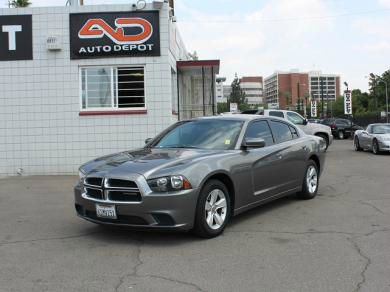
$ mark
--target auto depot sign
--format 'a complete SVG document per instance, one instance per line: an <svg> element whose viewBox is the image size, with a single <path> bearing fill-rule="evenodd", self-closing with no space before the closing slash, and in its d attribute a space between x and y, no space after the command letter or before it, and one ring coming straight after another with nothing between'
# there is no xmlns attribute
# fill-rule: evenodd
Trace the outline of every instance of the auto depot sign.
<svg viewBox="0 0 390 292"><path fill-rule="evenodd" d="M79 59L105 57L114 57L121 56L125 57L144 56L160 56L160 44L159 15L159 11L145 11L141 12L121 12L99 13L70 14L70 55L71 59Z"/></svg>
<svg viewBox="0 0 390 292"><path fill-rule="evenodd" d="M6 16L0 16L0 61L25 60L32 60L33 58L32 26L32 15L8 15Z"/></svg>

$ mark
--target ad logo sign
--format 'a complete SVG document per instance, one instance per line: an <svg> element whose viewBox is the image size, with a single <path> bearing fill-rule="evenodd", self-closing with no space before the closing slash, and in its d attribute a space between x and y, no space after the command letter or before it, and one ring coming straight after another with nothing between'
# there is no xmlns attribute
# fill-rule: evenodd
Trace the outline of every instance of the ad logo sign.
<svg viewBox="0 0 390 292"><path fill-rule="evenodd" d="M70 31L71 59L77 59L95 57L126 56L160 56L159 15L158 11L144 11L146 12L109 13L70 14Z"/></svg>
<svg viewBox="0 0 390 292"><path fill-rule="evenodd" d="M317 101L314 99L312 99L311 102L311 117L317 117Z"/></svg>
<svg viewBox="0 0 390 292"><path fill-rule="evenodd" d="M352 115L352 98L351 91L346 91L348 90L344 91L344 106L345 114L348 115Z"/></svg>
<svg viewBox="0 0 390 292"><path fill-rule="evenodd" d="M11 15L9 16L0 16L0 61L23 60L33 60L32 34L32 15Z"/></svg>

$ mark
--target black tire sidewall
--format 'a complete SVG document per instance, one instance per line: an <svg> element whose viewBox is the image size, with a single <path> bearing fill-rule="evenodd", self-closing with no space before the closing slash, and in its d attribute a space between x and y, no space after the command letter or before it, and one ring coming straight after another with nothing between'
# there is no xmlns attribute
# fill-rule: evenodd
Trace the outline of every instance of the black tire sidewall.
<svg viewBox="0 0 390 292"><path fill-rule="evenodd" d="M354 139L354 146L356 151L360 151L361 147L360 149L360 143L358 138L356 136Z"/></svg>
<svg viewBox="0 0 390 292"><path fill-rule="evenodd" d="M373 143L372 148L373 154L378 155L380 151L379 150L379 146L377 140L374 140ZM375 148L376 150L376 151L374 150Z"/></svg>
<svg viewBox="0 0 390 292"><path fill-rule="evenodd" d="M319 134L316 136L323 138L325 140L326 144L325 152L328 148L329 146L329 138L324 134Z"/></svg>
<svg viewBox="0 0 390 292"><path fill-rule="evenodd" d="M211 238L217 236L223 232L230 218L231 214L231 207L229 193L227 188L221 181L212 179L206 182L199 194L198 203L197 202L196 212L193 231L198 235L205 238ZM225 221L222 226L218 229L214 230L209 227L206 221L205 206L206 201L209 194L213 189L219 189L224 193L226 201L227 207L227 212Z"/></svg>

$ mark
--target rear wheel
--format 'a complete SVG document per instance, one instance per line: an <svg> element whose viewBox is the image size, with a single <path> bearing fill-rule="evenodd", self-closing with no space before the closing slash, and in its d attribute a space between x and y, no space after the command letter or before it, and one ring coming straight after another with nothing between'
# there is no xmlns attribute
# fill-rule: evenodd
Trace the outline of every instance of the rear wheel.
<svg viewBox="0 0 390 292"><path fill-rule="evenodd" d="M199 196L196 213L193 232L199 236L206 238L210 238L215 237L222 233L230 217L230 212L231 210L229 193L225 185L218 180L210 180L204 186Z"/></svg>
<svg viewBox="0 0 390 292"><path fill-rule="evenodd" d="M324 139L326 143L326 145L325 152L328 148L329 144L329 140L327 135L323 134L317 134L316 136L320 137Z"/></svg>
<svg viewBox="0 0 390 292"><path fill-rule="evenodd" d="M373 154L377 155L380 154L379 145L377 140L375 139L374 138L372 146L372 150Z"/></svg>
<svg viewBox="0 0 390 292"><path fill-rule="evenodd" d="M360 145L358 137L355 137L354 140L354 147L355 151L361 151L362 149L360 146Z"/></svg>
<svg viewBox="0 0 390 292"><path fill-rule="evenodd" d="M338 131L338 138L341 140L345 138L345 135L343 131Z"/></svg>
<svg viewBox="0 0 390 292"><path fill-rule="evenodd" d="M310 160L307 165L303 182L302 186L302 190L299 194L298 192L298 197L305 200L312 199L316 196L318 190L319 180L319 171L316 163L312 160Z"/></svg>

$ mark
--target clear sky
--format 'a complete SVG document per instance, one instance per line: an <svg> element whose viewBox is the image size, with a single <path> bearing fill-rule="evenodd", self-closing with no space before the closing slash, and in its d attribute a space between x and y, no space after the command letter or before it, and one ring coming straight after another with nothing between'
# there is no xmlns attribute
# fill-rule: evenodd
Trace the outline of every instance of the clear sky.
<svg viewBox="0 0 390 292"><path fill-rule="evenodd" d="M277 70L299 69L300 71L321 70L325 73L336 73L341 75L342 81L347 81L351 87L367 90L367 76L371 71L379 75L390 68L390 0L223 0L176 0L176 13L179 29L189 51L196 50L200 59L221 59L220 76L226 76L230 82L236 71L239 76L248 75L260 75L265 77ZM67 0L32 0L33 6L43 6L64 5ZM132 3L132 0L84 0L85 4ZM7 0L0 0L4 6L6 6Z"/></svg>

